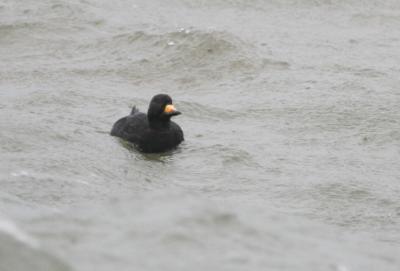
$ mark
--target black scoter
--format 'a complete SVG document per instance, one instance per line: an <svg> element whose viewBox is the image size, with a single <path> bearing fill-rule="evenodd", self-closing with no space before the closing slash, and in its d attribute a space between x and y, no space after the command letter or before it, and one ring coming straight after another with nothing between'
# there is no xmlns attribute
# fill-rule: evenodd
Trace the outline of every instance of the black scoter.
<svg viewBox="0 0 400 271"><path fill-rule="evenodd" d="M133 143L141 152L152 153L163 152L173 148L180 144L184 140L183 131L176 123L170 120L173 116L181 114L173 105L171 97L165 94L158 94L152 98L148 109L147 114L142 113L134 106L131 112L131 114L118 120L113 126L111 133L112 136L116 136Z"/></svg>

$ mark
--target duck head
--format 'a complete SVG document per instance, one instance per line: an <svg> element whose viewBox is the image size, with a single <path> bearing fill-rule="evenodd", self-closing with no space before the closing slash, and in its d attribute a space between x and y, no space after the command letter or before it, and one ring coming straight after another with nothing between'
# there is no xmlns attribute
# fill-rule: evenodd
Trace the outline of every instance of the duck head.
<svg viewBox="0 0 400 271"><path fill-rule="evenodd" d="M148 119L150 122L157 121L166 122L170 121L170 118L177 115L181 114L181 112L176 109L173 104L170 96L165 94L158 94L153 97L149 105L148 111L147 114Z"/></svg>

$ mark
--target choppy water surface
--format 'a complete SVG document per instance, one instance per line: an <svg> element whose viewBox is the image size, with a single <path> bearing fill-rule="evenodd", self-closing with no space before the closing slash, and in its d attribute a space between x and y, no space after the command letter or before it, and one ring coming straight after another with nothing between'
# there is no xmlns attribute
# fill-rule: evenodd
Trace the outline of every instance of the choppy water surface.
<svg viewBox="0 0 400 271"><path fill-rule="evenodd" d="M222 1L44 0L0 1L0 270L307 270L355 271L360 270L400 270L400 88L400 5L398 1L332 1L324 0L248 1L242 0ZM175 119L184 130L186 141L175 151L160 155L142 155L108 134L113 122L128 113L133 104L145 111L151 96L162 92L169 93L183 114Z"/></svg>

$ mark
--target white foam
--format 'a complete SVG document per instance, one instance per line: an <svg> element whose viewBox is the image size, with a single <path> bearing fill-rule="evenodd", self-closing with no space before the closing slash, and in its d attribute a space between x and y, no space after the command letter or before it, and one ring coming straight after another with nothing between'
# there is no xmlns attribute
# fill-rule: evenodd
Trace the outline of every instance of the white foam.
<svg viewBox="0 0 400 271"><path fill-rule="evenodd" d="M30 175L27 171L21 170L17 172L12 172L10 175L14 177L18 177L22 176L25 177Z"/></svg>
<svg viewBox="0 0 400 271"><path fill-rule="evenodd" d="M88 182L81 179L75 179L75 182L86 185L90 185Z"/></svg>

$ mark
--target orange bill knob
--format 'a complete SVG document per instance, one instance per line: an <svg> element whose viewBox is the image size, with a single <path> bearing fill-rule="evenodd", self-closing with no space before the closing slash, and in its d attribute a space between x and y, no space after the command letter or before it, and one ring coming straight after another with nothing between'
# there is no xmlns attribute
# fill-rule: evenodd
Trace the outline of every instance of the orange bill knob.
<svg viewBox="0 0 400 271"><path fill-rule="evenodd" d="M171 104L169 104L165 107L164 111L165 113L169 113L169 114L174 112L177 111L175 107Z"/></svg>

